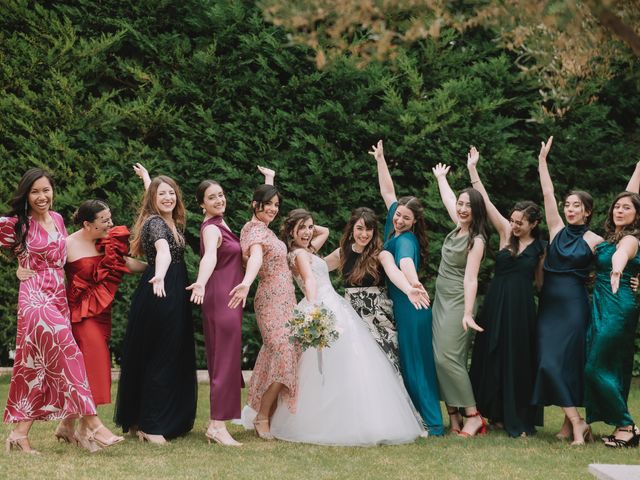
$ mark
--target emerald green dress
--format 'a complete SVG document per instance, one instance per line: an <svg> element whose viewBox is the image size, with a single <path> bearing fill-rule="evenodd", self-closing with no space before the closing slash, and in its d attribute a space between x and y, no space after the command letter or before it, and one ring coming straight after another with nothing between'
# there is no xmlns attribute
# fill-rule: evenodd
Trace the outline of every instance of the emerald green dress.
<svg viewBox="0 0 640 480"><path fill-rule="evenodd" d="M620 280L619 291L613 295L610 282L611 260L616 250L616 243L603 242L596 247L595 257L596 267L596 280L593 296L592 321L587 332L587 359L585 373L585 404L588 424L599 420L614 426L628 426L634 423L629 413L627 405L633 366L635 334L640 311L635 293L631 290L629 280L640 272L640 251L627 263Z"/></svg>

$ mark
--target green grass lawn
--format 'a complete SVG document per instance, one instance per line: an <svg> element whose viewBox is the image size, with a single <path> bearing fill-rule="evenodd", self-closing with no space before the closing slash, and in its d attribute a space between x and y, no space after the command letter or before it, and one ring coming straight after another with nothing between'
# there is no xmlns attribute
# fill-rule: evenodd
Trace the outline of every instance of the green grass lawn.
<svg viewBox="0 0 640 480"><path fill-rule="evenodd" d="M231 425L230 432L245 445L239 448L227 448L207 443L203 434L208 418L208 385L200 384L196 426L190 434L163 447L144 444L128 436L124 443L93 455L73 446L56 442L53 436L54 422L37 422L32 429L31 442L43 455L33 457L17 453L0 456L0 479L60 478L87 479L149 478L206 479L212 478L283 479L335 479L344 478L367 479L510 479L566 479L595 478L586 472L589 463L640 463L639 449L615 450L606 448L599 442L581 447L572 447L567 443L556 440L554 435L561 425L562 416L558 408L548 408L545 413L546 428L541 428L537 436L525 439L511 439L501 432L491 432L483 437L467 439L452 437L422 439L411 445L362 448L325 447L258 440L254 433ZM630 402L632 414L640 419L640 394L637 382L633 384ZM112 427L113 407L108 405L100 407L99 412L106 425ZM8 393L9 375L0 377L0 397L3 407ZM598 423L593 430L597 436L610 433L611 427ZM3 425L3 439L9 432L9 425Z"/></svg>

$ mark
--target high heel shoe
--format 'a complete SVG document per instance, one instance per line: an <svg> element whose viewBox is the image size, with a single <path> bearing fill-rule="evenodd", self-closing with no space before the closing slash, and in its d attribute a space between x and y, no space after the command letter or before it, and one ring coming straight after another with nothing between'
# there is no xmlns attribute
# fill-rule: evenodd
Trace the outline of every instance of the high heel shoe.
<svg viewBox="0 0 640 480"><path fill-rule="evenodd" d="M12 431L7 438L5 444L5 448L7 453L13 450L20 451L24 453L35 455L39 455L41 453L34 449L32 449L29 443L27 435L14 435L14 432Z"/></svg>
<svg viewBox="0 0 640 480"><path fill-rule="evenodd" d="M594 440L590 425L586 423L582 417L574 417L570 419L573 427L574 420L580 421L580 422L584 423L584 427L580 435L574 435L574 440L570 445L575 446L583 445L587 443L593 442Z"/></svg>
<svg viewBox="0 0 640 480"><path fill-rule="evenodd" d="M257 435L261 439L270 441L276 439L270 431L261 431L258 429L258 425L265 425L263 424L269 425L269 418L259 419L257 417L253 421L253 425Z"/></svg>
<svg viewBox="0 0 640 480"><path fill-rule="evenodd" d="M209 428L205 431L205 435L210 445L211 441L224 446L229 446L238 447L243 445L243 444L233 439L224 426L223 428ZM226 432L228 435L221 435Z"/></svg>
<svg viewBox="0 0 640 480"><path fill-rule="evenodd" d="M165 445L168 443L163 435L152 434L148 434L138 429L137 436L141 442L148 442L157 445Z"/></svg>
<svg viewBox="0 0 640 480"><path fill-rule="evenodd" d="M451 407L447 406L447 412L450 418L450 432L453 434L459 434L462 428L460 428L463 424L463 415L457 407ZM453 426L453 420L455 416L457 423L460 427L457 428Z"/></svg>
<svg viewBox="0 0 640 480"><path fill-rule="evenodd" d="M640 443L640 435L637 430L635 425L632 425L626 428L617 428L617 432L621 432L632 433L632 438L625 440L618 438L614 435L609 436L609 440L605 441L605 446L612 448L625 448L638 447Z"/></svg>
<svg viewBox="0 0 640 480"><path fill-rule="evenodd" d="M488 425L485 420L482 416L479 411L472 414L464 415L467 419L468 418L479 416L481 420L481 425L477 428L475 432L471 433L466 432L462 430L458 433L458 437L459 436L467 438L474 436L481 435L485 435L488 429Z"/></svg>
<svg viewBox="0 0 640 480"><path fill-rule="evenodd" d="M87 450L91 453L95 453L103 449L91 438L90 439L90 434L87 430L84 435L80 432L80 429L76 429L74 434L76 439L77 439L78 445Z"/></svg>
<svg viewBox="0 0 640 480"><path fill-rule="evenodd" d="M103 429L107 431L109 430L103 425L100 426L93 430L89 430L88 439L93 442L97 443L100 447L104 448L115 445L124 441L124 436L118 436L110 432L111 436L107 441L103 441L96 437L97 432Z"/></svg>
<svg viewBox="0 0 640 480"><path fill-rule="evenodd" d="M54 433L54 437L56 438L58 442L62 441L71 444L78 445L78 441L72 428L64 427L62 423L59 423Z"/></svg>

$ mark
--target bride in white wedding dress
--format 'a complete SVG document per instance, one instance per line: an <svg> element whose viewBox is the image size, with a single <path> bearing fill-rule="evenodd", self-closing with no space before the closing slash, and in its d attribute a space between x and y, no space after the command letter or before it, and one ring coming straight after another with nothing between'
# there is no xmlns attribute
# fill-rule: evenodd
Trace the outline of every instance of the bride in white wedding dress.
<svg viewBox="0 0 640 480"><path fill-rule="evenodd" d="M289 260L294 276L306 297L298 305L301 309L320 302L335 314L339 338L328 347L322 350L322 374L319 369L318 351L311 347L303 353L299 363L298 378L298 399L295 413L279 403L271 419L271 433L278 439L296 442L330 445L363 446L412 442L424 432L400 377L371 335L366 325L347 301L336 293L332 286L325 261L310 252L318 249L328 236L328 229L321 227L315 227L310 213L297 208L288 215L283 228L290 249ZM421 290L410 286L400 274L404 289L417 304L422 303Z"/></svg>

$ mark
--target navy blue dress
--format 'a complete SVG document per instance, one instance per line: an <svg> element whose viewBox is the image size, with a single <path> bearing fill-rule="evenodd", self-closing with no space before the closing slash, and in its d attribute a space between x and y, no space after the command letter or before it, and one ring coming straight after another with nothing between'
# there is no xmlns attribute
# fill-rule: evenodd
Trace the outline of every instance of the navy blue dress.
<svg viewBox="0 0 640 480"><path fill-rule="evenodd" d="M542 423L542 408L530 405L536 368L536 323L537 315L533 285L536 269L547 242L536 239L518 255L513 256L508 248L501 249L496 256L495 273L478 319L478 324L484 328L484 332L476 334L470 372L470 377L479 411L494 422L502 422L507 433L513 437L517 437L524 432L529 435L535 433L535 426Z"/></svg>
<svg viewBox="0 0 640 480"><path fill-rule="evenodd" d="M555 405L563 407L578 407L583 405L586 334L591 314L585 280L591 268L594 256L590 247L582 237L588 229L588 225L567 225L558 233L549 246L544 265L544 283L541 298L537 328L537 370L532 402L536 405Z"/></svg>

